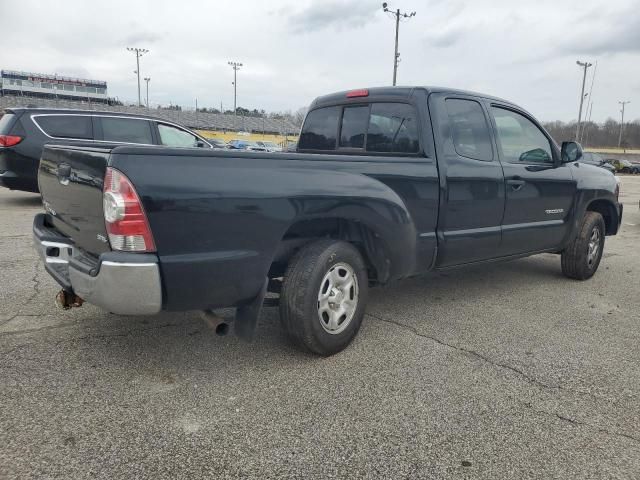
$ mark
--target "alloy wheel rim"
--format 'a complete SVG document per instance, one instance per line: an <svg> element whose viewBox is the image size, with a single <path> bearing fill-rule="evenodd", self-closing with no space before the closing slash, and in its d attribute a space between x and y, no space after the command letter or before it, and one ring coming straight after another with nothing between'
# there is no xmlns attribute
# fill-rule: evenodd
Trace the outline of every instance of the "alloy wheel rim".
<svg viewBox="0 0 640 480"><path fill-rule="evenodd" d="M589 268L593 268L597 260L600 248L601 240L601 236L600 231L596 226L592 231L589 241L588 248L588 252L587 259Z"/></svg>
<svg viewBox="0 0 640 480"><path fill-rule="evenodd" d="M317 303L318 317L321 325L328 334L338 334L344 331L352 321L358 305L358 280L354 270L351 266L345 263L338 263L329 268L322 280L318 294Z"/></svg>

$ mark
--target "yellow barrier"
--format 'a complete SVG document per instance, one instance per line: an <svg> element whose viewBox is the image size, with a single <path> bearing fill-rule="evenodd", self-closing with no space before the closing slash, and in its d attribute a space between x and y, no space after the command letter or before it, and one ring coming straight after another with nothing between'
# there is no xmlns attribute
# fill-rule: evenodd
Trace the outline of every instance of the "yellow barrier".
<svg viewBox="0 0 640 480"><path fill-rule="evenodd" d="M640 154L640 149L629 149L607 148L592 148L590 147L585 149L585 151L594 153L609 154Z"/></svg>

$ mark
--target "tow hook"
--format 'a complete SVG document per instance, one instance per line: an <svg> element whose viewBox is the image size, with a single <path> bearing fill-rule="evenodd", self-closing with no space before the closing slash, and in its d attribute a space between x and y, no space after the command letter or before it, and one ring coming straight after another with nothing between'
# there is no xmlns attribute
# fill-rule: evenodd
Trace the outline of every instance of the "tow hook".
<svg viewBox="0 0 640 480"><path fill-rule="evenodd" d="M75 294L67 291L63 290L59 291L55 298L56 306L61 309L68 310L74 307L80 307L84 302L84 300Z"/></svg>

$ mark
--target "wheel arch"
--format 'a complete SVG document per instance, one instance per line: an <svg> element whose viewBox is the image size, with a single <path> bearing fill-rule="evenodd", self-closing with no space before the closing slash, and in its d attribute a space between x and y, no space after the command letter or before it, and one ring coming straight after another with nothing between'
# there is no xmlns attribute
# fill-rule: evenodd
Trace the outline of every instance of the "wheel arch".
<svg viewBox="0 0 640 480"><path fill-rule="evenodd" d="M415 237L412 233L414 225L408 224L403 228L399 228L394 236L393 232L385 230L381 225L365 222L360 219L334 216L330 217L300 218L293 222L284 233L271 265L269 276L273 278L282 274L292 256L302 247L321 238L329 238L345 241L355 246L362 255L368 270L369 277L372 282L383 284L400 275L407 267L407 259L412 255L411 251L415 249ZM414 240L414 247L406 244L412 236ZM401 244L405 245L404 251L397 246Z"/></svg>
<svg viewBox="0 0 640 480"><path fill-rule="evenodd" d="M591 211L599 213L603 217L605 224L605 233L608 235L615 235L617 232L619 223L618 212L614 204L609 200L600 198L592 200L586 207L585 211Z"/></svg>

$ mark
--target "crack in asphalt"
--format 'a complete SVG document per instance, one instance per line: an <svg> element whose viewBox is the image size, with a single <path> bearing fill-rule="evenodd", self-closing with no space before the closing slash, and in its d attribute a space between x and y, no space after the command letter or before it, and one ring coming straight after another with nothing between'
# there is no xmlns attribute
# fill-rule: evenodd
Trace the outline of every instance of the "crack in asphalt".
<svg viewBox="0 0 640 480"><path fill-rule="evenodd" d="M44 314L21 314L23 308L29 306L36 297L40 292L40 285L39 272L40 260L41 259L37 258L34 267L34 273L31 279L33 291L22 304L22 307L19 311L4 321L0 322L0 327L7 324L16 318L20 316L41 316Z"/></svg>
<svg viewBox="0 0 640 480"><path fill-rule="evenodd" d="M590 393L571 389L558 385L553 385L545 383L517 368L510 365L497 362L485 355L473 350L457 345L447 343L435 337L422 333L415 327L369 313L366 314L382 322L389 323L411 332L415 335L431 340L440 345L469 354L495 367L511 371L529 383L544 389L565 391L572 394L585 396L595 400L601 400L600 398Z"/></svg>
<svg viewBox="0 0 640 480"><path fill-rule="evenodd" d="M623 438L631 440L637 443L640 443L640 438L622 432L612 431L608 430L589 423L580 421L560 414L556 412L551 412L544 410L534 408L531 403L527 402L517 401L535 413L555 418L575 426L581 426L589 428L605 434L611 436L623 437Z"/></svg>
<svg viewBox="0 0 640 480"><path fill-rule="evenodd" d="M126 337L136 333L167 328L183 326L188 324L188 322L183 322L181 323L169 323L161 325L148 327L148 328L131 329L126 331L112 334L104 333L106 334L94 334L76 337L66 338L58 341L53 345L58 346L64 343L81 340L92 339L102 339L122 337Z"/></svg>
<svg viewBox="0 0 640 480"><path fill-rule="evenodd" d="M0 338L17 335L33 333L50 330L54 330L67 327L73 325L83 322L81 321L75 321L73 322L68 322L55 325L50 325L37 328L18 330L9 331L0 333ZM43 315L15 315L18 316L45 316Z"/></svg>
<svg viewBox="0 0 640 480"><path fill-rule="evenodd" d="M440 345L462 352L469 354L486 362L493 366L511 371L515 373L529 383L546 389L555 390L560 390L575 394L584 395L588 396L597 401L598 398L590 394L565 388L558 385L549 385L535 378L512 366L496 362L488 357L473 350L447 343L435 337L420 332L414 327L392 320L386 319L377 315L367 313L367 315L382 322L394 325L411 332L417 336L428 339ZM612 431L553 412L535 409L531 403L516 400L520 403L536 413L554 417L560 420L571 424L575 426L582 426L593 429L611 436L615 436L622 437L640 443L640 438L621 432Z"/></svg>

